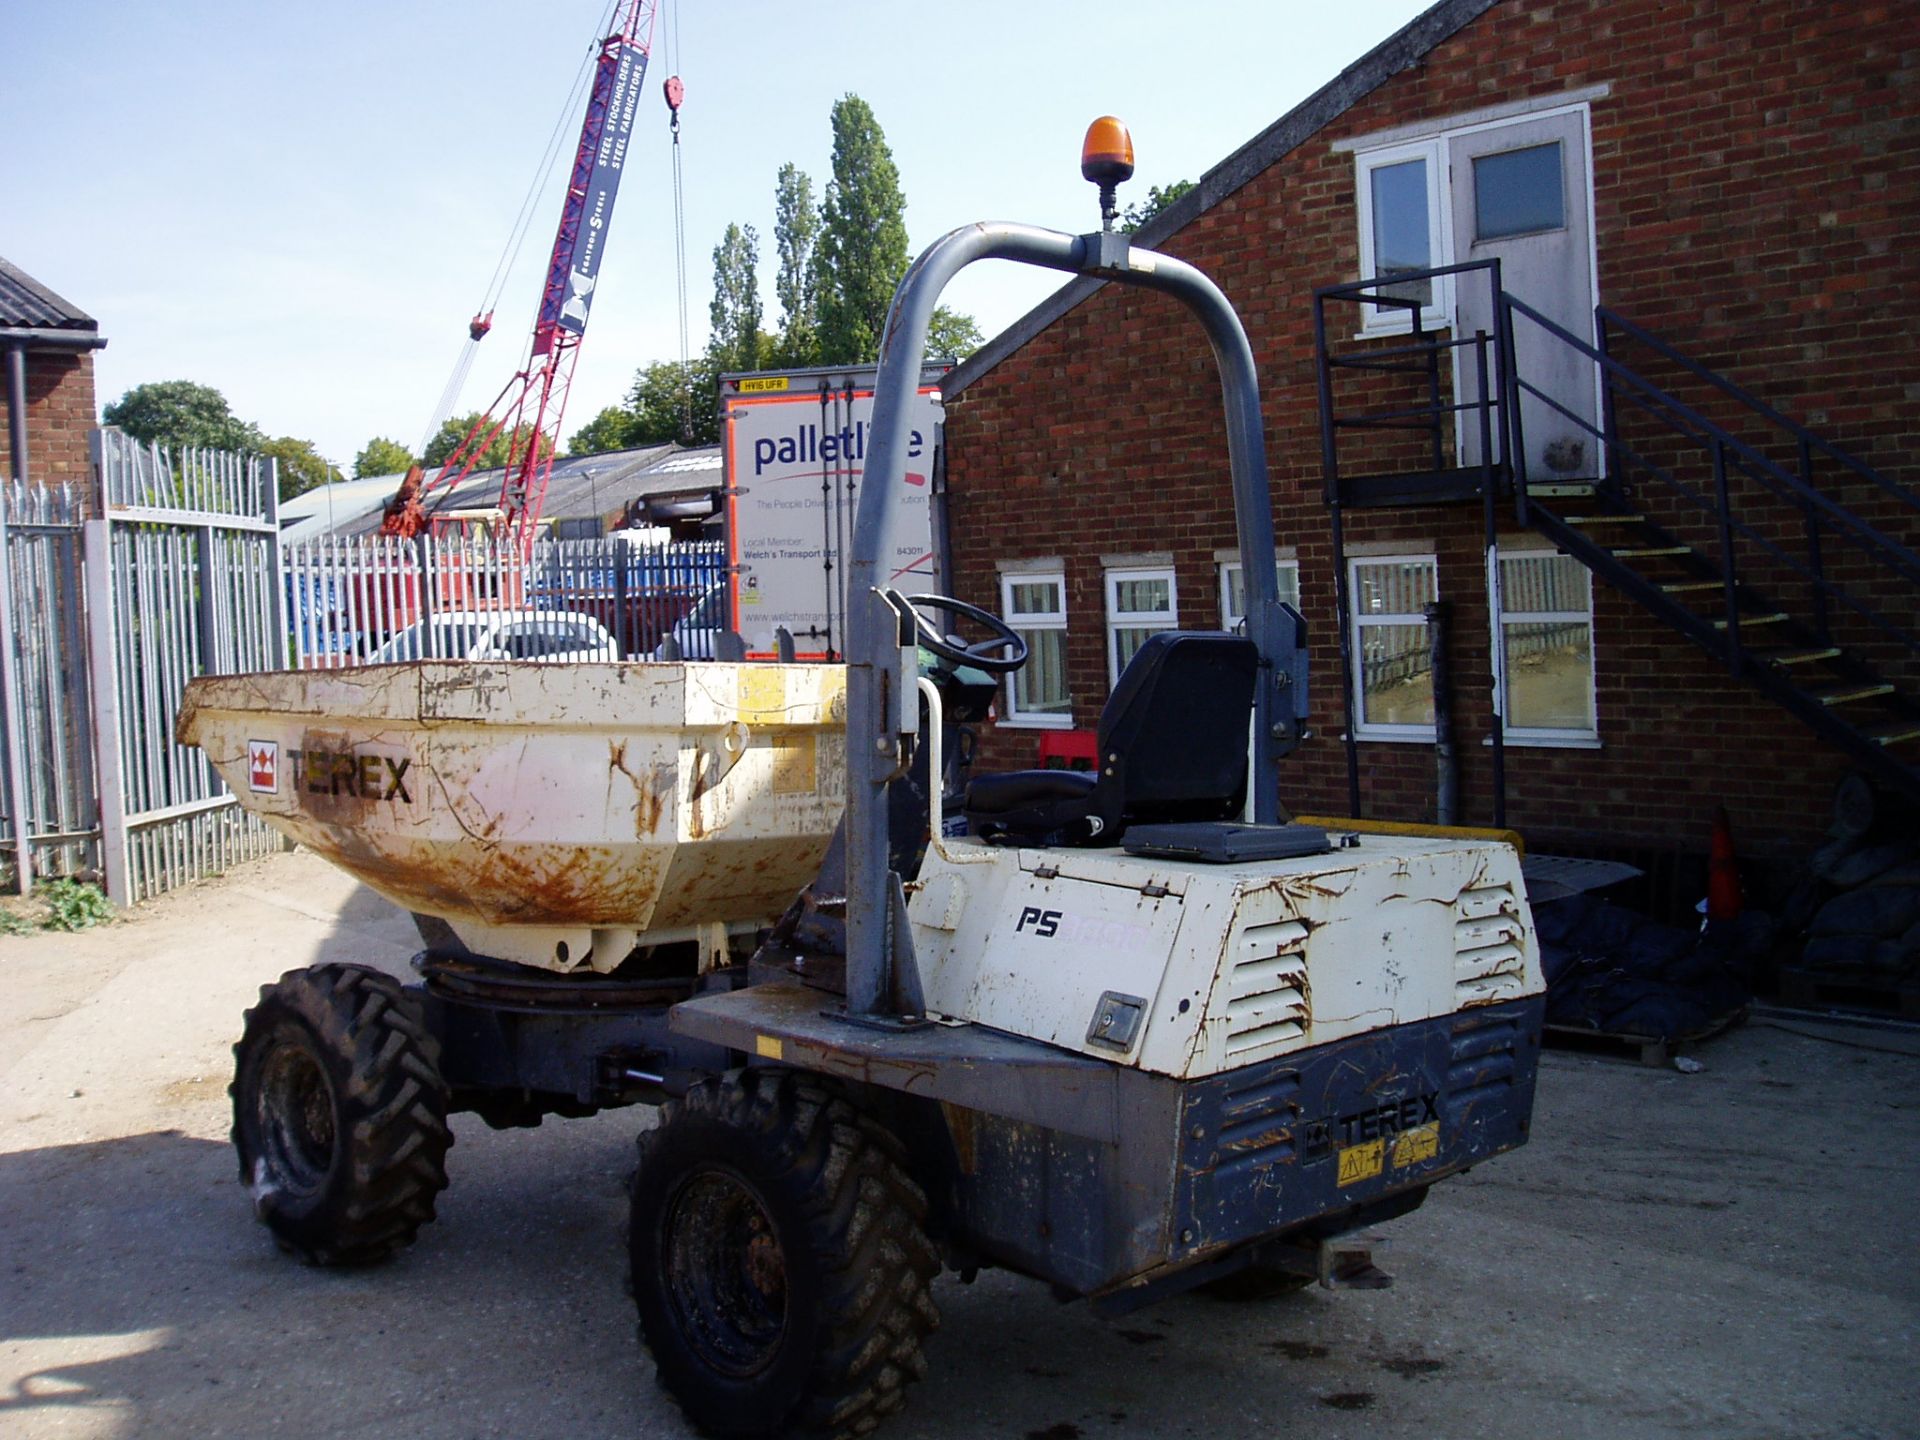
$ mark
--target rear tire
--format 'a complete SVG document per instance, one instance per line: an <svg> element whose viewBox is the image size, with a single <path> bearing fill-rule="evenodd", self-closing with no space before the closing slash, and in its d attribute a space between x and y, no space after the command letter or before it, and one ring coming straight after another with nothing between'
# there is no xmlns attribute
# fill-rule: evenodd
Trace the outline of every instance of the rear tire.
<svg viewBox="0 0 1920 1440"><path fill-rule="evenodd" d="M642 1337L656 1360L659 1381L701 1431L733 1440L787 1433L819 1437L862 1436L902 1405L907 1387L926 1373L920 1344L939 1322L928 1286L940 1263L922 1228L927 1201L902 1167L903 1150L890 1132L821 1085L793 1072L755 1069L706 1082L666 1107L658 1127L639 1138L640 1163L633 1185L629 1260Z"/></svg>
<svg viewBox="0 0 1920 1440"><path fill-rule="evenodd" d="M235 1056L233 1143L257 1213L282 1247L317 1265L358 1265L382 1260L407 1245L434 1216L435 1198L446 1187L445 1158L453 1139L446 1120L449 1093L438 1071L438 1045L425 1029L418 1005L391 976L359 965L326 964L288 973L261 991L259 1003L248 1012Z"/></svg>

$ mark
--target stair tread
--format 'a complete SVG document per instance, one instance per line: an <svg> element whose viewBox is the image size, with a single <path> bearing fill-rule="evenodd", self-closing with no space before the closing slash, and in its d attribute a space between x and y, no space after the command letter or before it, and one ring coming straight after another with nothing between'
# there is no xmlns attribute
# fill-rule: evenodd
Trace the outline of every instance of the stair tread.
<svg viewBox="0 0 1920 1440"><path fill-rule="evenodd" d="M1616 558L1643 558L1684 555L1693 553L1692 547L1684 545L1675 546L1634 547L1610 549L1608 553Z"/></svg>
<svg viewBox="0 0 1920 1440"><path fill-rule="evenodd" d="M1886 725L1864 729L1861 733L1868 739L1883 746L1889 745L1910 739L1920 738L1920 720L1905 720Z"/></svg>
<svg viewBox="0 0 1920 1440"><path fill-rule="evenodd" d="M1836 647L1754 652L1756 657L1764 662L1783 666L1787 666L1829 659L1838 658L1842 652Z"/></svg>
<svg viewBox="0 0 1920 1440"><path fill-rule="evenodd" d="M1823 705L1830 706L1892 694L1896 687L1887 683L1862 682L1857 684L1840 686L1833 689L1810 692L1811 697Z"/></svg>
<svg viewBox="0 0 1920 1440"><path fill-rule="evenodd" d="M1724 588L1724 582L1715 580L1705 580L1660 585L1660 589L1665 593L1672 594L1720 590Z"/></svg>
<svg viewBox="0 0 1920 1440"><path fill-rule="evenodd" d="M1621 514L1614 515L1570 516L1564 517L1565 523L1576 526L1590 526L1620 524L1641 524L1646 522L1647 517L1637 514Z"/></svg>
<svg viewBox="0 0 1920 1440"><path fill-rule="evenodd" d="M1739 622L1742 627L1782 623L1792 618L1784 612L1773 612L1767 614L1739 616ZM1715 628L1725 630L1728 626L1728 620L1719 619L1712 622Z"/></svg>

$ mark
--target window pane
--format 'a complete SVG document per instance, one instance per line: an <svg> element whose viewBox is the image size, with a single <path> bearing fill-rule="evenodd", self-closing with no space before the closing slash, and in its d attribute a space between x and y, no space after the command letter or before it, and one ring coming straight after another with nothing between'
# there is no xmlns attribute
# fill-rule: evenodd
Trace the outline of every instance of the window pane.
<svg viewBox="0 0 1920 1440"><path fill-rule="evenodd" d="M1473 159L1477 240L1483 241L1506 236L1564 228L1566 222L1562 182L1561 142L1555 142L1479 157Z"/></svg>
<svg viewBox="0 0 1920 1440"><path fill-rule="evenodd" d="M1297 564L1282 564L1277 571L1277 588L1278 598L1283 602L1293 606L1297 610L1299 606L1299 573Z"/></svg>
<svg viewBox="0 0 1920 1440"><path fill-rule="evenodd" d="M1246 618L1246 590L1244 568L1237 562L1229 562L1224 567L1226 595L1225 600L1224 628L1233 629ZM1279 562L1276 571L1276 592L1279 600L1298 609L1299 605L1298 565L1293 562Z"/></svg>
<svg viewBox="0 0 1920 1440"><path fill-rule="evenodd" d="M1376 625L1362 628L1362 722L1370 724L1432 725L1434 716L1429 641L1425 625Z"/></svg>
<svg viewBox="0 0 1920 1440"><path fill-rule="evenodd" d="M1584 622L1519 622L1505 625L1506 723L1513 727L1591 731L1594 727L1592 707L1592 659L1590 626Z"/></svg>
<svg viewBox="0 0 1920 1440"><path fill-rule="evenodd" d="M1031 650L1027 664L1014 675L1015 710L1018 715L1070 714L1066 685L1064 653L1065 632L1057 629L1020 631Z"/></svg>
<svg viewBox="0 0 1920 1440"><path fill-rule="evenodd" d="M1435 597L1436 568L1428 561L1355 565L1354 573L1356 593L1354 603L1358 614L1418 615Z"/></svg>
<svg viewBox="0 0 1920 1440"><path fill-rule="evenodd" d="M1501 558L1501 606L1505 613L1572 611L1585 613L1589 607L1589 591L1584 567L1570 556L1543 553Z"/></svg>
<svg viewBox="0 0 1920 1440"><path fill-rule="evenodd" d="M1135 654L1148 637L1158 632L1159 627L1117 627L1114 632L1117 672L1123 673Z"/></svg>
<svg viewBox="0 0 1920 1440"><path fill-rule="evenodd" d="M1422 157L1374 168L1369 172L1372 202L1373 276L1379 278L1430 268L1433 254L1428 197L1427 161ZM1385 288L1384 293L1429 305L1432 301L1431 281L1421 280ZM1382 314L1398 313L1394 307L1375 307Z"/></svg>
<svg viewBox="0 0 1920 1440"><path fill-rule="evenodd" d="M1010 614L1057 614L1063 610L1059 582L1052 580L1036 580L1009 583Z"/></svg>
<svg viewBox="0 0 1920 1440"><path fill-rule="evenodd" d="M1170 582L1164 577L1128 578L1114 580L1114 610L1119 613L1141 613L1166 612L1171 609Z"/></svg>

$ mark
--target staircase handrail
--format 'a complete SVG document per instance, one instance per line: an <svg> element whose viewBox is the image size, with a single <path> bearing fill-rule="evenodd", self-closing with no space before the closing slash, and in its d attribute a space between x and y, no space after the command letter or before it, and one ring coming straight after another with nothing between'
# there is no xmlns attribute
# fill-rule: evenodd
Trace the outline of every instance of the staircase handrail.
<svg viewBox="0 0 1920 1440"><path fill-rule="evenodd" d="M1920 494L1880 474L1877 470L1798 421L1793 420L1735 382L1692 359L1652 333L1608 306L1596 307L1596 316L1601 324L1616 326L1637 342L1647 346L1713 386L1782 430L1878 487L1908 507L1920 512Z"/></svg>
<svg viewBox="0 0 1920 1440"><path fill-rule="evenodd" d="M1920 554L1886 535L1671 394L1605 352L1583 340L1506 290L1499 295L1499 304L1510 312L1519 312L1610 374L1652 397L1710 437L1717 438L1726 449L1773 475L1804 503L1816 508L1843 530L1850 530L1869 548L1879 550L1916 583L1920 585Z"/></svg>

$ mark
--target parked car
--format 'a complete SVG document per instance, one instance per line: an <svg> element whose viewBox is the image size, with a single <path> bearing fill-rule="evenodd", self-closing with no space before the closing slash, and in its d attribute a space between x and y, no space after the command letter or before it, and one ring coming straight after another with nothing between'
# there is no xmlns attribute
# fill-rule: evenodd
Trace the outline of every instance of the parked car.
<svg viewBox="0 0 1920 1440"><path fill-rule="evenodd" d="M725 584L709 588L692 609L673 624L669 633L678 649L677 660L714 660L716 636L727 627L727 597ZM663 659L657 648L649 658Z"/></svg>
<svg viewBox="0 0 1920 1440"><path fill-rule="evenodd" d="M574 612L554 610L522 610L518 611L449 611L436 613L396 634L370 656L370 663L391 663L425 658L471 660L524 660L551 663L619 660L618 646L608 631L594 618Z"/></svg>

